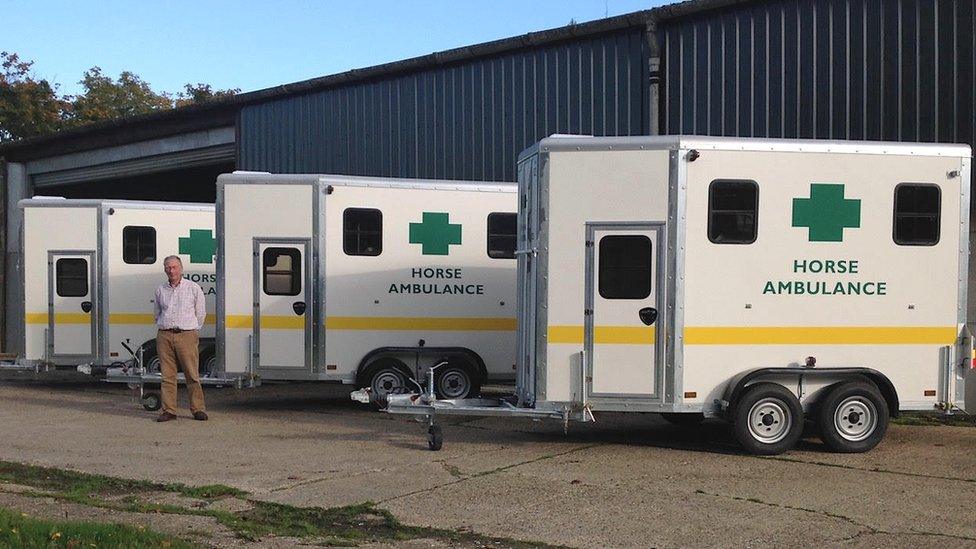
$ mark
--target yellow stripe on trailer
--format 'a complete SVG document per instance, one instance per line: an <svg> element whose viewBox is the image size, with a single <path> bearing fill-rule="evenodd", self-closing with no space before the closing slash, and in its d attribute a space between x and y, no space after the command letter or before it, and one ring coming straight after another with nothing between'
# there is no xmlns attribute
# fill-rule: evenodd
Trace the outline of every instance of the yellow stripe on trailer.
<svg viewBox="0 0 976 549"><path fill-rule="evenodd" d="M864 344L886 345L893 344L929 344L952 345L958 336L956 326L944 327L686 327L684 331L684 345L757 345L812 344L837 345ZM654 327L595 326L594 343L607 344L650 344L654 342ZM583 325L554 325L548 327L548 342L555 344L583 344Z"/></svg>
<svg viewBox="0 0 976 549"><path fill-rule="evenodd" d="M892 327L686 327L684 331L684 342L688 345L760 345L805 344L844 345L855 344L934 344L949 345L955 342L957 335L957 327Z"/></svg>

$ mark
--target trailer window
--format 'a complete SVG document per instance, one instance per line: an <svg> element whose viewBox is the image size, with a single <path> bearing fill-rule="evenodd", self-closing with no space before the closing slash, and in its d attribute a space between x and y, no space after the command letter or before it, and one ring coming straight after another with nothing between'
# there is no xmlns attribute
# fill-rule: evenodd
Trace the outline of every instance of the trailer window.
<svg viewBox="0 0 976 549"><path fill-rule="evenodd" d="M493 258L514 259L515 255L517 231L517 214L513 213L496 213L488 214L487 223L487 245L488 257Z"/></svg>
<svg viewBox="0 0 976 549"><path fill-rule="evenodd" d="M893 236L895 244L910 246L931 246L937 244L940 238L940 226L941 192L939 186L928 184L902 183L895 187L894 210L894 225Z"/></svg>
<svg viewBox="0 0 976 549"><path fill-rule="evenodd" d="M294 296L300 294L302 285L301 276L301 253L297 248L265 248L263 255L263 276L264 294L269 295L275 295Z"/></svg>
<svg viewBox="0 0 976 549"><path fill-rule="evenodd" d="M709 187L708 209L708 237L711 242L719 244L749 244L755 242L757 235L758 201L758 184L753 180L714 180Z"/></svg>
<svg viewBox="0 0 976 549"><path fill-rule="evenodd" d="M643 299L649 297L652 287L652 244L649 237L641 235L610 235L599 239L599 292L602 297L608 299Z"/></svg>
<svg viewBox="0 0 976 549"><path fill-rule="evenodd" d="M123 262L130 264L154 264L156 261L156 231L154 227L142 226L127 226L123 228Z"/></svg>
<svg viewBox="0 0 976 549"><path fill-rule="evenodd" d="M377 256L382 253L382 212L376 209L354 208L347 208L343 214L343 250L346 255Z"/></svg>
<svg viewBox="0 0 976 549"><path fill-rule="evenodd" d="M88 261L81 258L64 258L56 260L56 292L58 296L65 297L84 297L88 295Z"/></svg>

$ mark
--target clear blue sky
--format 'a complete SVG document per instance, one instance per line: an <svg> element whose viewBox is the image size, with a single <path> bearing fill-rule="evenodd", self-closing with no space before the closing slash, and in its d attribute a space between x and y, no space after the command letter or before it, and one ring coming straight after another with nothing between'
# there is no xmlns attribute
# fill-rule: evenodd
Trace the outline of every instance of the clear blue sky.
<svg viewBox="0 0 976 549"><path fill-rule="evenodd" d="M12 51L35 61L35 74L60 84L62 93L78 92L77 82L87 68L98 65L112 77L127 69L137 74L159 91L177 92L186 83L206 82L217 88L238 88L249 91L487 41L565 25L571 20L583 22L671 3L667 0L391 0L331 1L127 0L57 1L39 0L0 0L0 50Z"/></svg>

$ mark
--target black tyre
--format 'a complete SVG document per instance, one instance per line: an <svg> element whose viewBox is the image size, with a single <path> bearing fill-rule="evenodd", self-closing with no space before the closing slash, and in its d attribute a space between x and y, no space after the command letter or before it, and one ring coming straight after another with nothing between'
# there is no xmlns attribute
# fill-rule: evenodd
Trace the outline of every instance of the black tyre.
<svg viewBox="0 0 976 549"><path fill-rule="evenodd" d="M142 398L142 404L145 410L150 411L158 411L161 407L161 399L159 394L155 392L144 392Z"/></svg>
<svg viewBox="0 0 976 549"><path fill-rule="evenodd" d="M372 393L376 397L384 397L389 394L399 390L403 387L407 387L408 382L407 369L403 363L395 359L380 359L369 365L364 371L361 377L364 381L369 383Z"/></svg>
<svg viewBox="0 0 976 549"><path fill-rule="evenodd" d="M211 377L216 370L217 364L216 353L210 353L200 357L199 368L199 373L200 377Z"/></svg>
<svg viewBox="0 0 976 549"><path fill-rule="evenodd" d="M692 427L700 425L704 420L704 415L701 413L662 413L661 415L663 419L672 424L677 426Z"/></svg>
<svg viewBox="0 0 976 549"><path fill-rule="evenodd" d="M145 373L154 374L161 372L161 362L158 354L153 350L151 351L145 351L143 355L143 365Z"/></svg>
<svg viewBox="0 0 976 549"><path fill-rule="evenodd" d="M859 380L840 383L830 388L818 404L817 419L821 439L832 451L844 453L856 453L865 452L875 447L883 438L886 433L889 421L889 411L886 401L872 382Z"/></svg>
<svg viewBox="0 0 976 549"><path fill-rule="evenodd" d="M779 384L764 382L749 386L738 400L733 416L735 437L748 452L759 455L771 455L780 454L793 448L802 435L804 420L801 404L794 394Z"/></svg>
<svg viewBox="0 0 976 549"><path fill-rule="evenodd" d="M443 442L443 435L441 427L438 425L433 425L428 428L428 446L431 451L437 451L441 450Z"/></svg>
<svg viewBox="0 0 976 549"><path fill-rule="evenodd" d="M435 388L437 396L442 399L461 399L475 396L481 388L469 367L446 365L435 370Z"/></svg>

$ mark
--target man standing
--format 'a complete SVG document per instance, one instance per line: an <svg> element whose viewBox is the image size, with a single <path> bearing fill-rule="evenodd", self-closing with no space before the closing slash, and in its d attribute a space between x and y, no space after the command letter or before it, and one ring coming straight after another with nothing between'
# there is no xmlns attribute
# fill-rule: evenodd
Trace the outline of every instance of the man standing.
<svg viewBox="0 0 976 549"><path fill-rule="evenodd" d="M205 295L197 283L184 279L181 259L177 256L167 256L164 261L164 270L168 281L156 288L154 314L158 330L157 337L157 350L161 365L161 378L162 413L156 420L162 422L176 419L177 397L177 365L182 366L189 395L190 409L194 419L202 421L207 420L203 392L199 376L199 330L203 326L206 316Z"/></svg>

